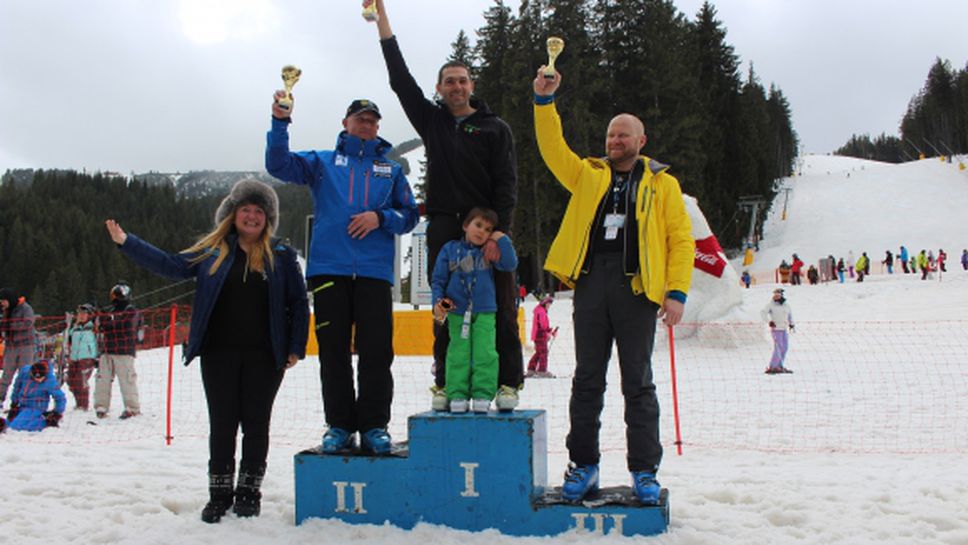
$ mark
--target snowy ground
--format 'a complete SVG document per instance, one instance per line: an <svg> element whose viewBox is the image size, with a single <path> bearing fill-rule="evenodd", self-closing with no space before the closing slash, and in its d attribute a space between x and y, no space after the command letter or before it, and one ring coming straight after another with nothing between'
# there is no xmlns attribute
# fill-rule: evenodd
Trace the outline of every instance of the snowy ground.
<svg viewBox="0 0 968 545"><path fill-rule="evenodd" d="M668 384L658 370L668 368L664 335L657 339L655 363L664 416L663 435L667 449L659 479L671 491L671 531L647 542L665 545L850 544L968 545L968 370L968 336L962 310L968 305L968 274L959 270L925 283L912 276L875 275L864 282L788 288L799 330L793 337L789 364L797 373L775 378L761 374L770 349L758 316L773 286L763 283L743 292L743 305L719 322L678 341L679 384L684 423L685 455L677 456L672 445ZM214 526L197 520L205 499L207 445L202 428L179 433L170 447L158 435L118 440L126 422L86 428L82 419L69 414L64 428L36 434L6 433L0 439L0 543L394 543L401 545L448 543L502 545L550 542L548 538L510 538L491 531L474 534L424 524L408 532L391 527L353 526L330 520L314 520L294 526L292 454L316 441L322 428L318 406L289 400L276 408L273 443L265 484L262 516L248 521L229 517ZM566 462L563 441L570 371L568 355L573 334L568 299L554 303L550 320L562 330L553 348L553 368L563 378L528 382L521 405L549 411L549 475L555 485ZM834 226L822 222L801 231L775 230L769 246L787 254L816 240L833 250L843 231L874 237L861 227L874 220L846 212ZM426 409L428 380L427 361L398 361L393 436L402 439L406 414ZM626 484L616 376L613 372L605 422L604 484ZM928 212L905 226L908 239L934 248L935 236L951 247L968 244L967 229L953 230L947 218ZM858 433L863 425L838 412L852 409L858 414L889 413L887 422ZM628 538L563 535L555 543L628 543ZM312 367L304 361L301 378L287 377L287 388L313 383ZM907 174L893 178L887 169L878 176L885 192L894 191L892 183L909 184ZM800 215L812 214L797 194L809 187L802 178L791 196ZM960 185L949 187L951 202L968 195L967 174ZM807 158L807 168L824 170L830 157ZM920 164L928 175L939 165L924 162L900 167L912 171ZM309 421L305 427L284 432L290 421ZM96 441L104 430L112 431L110 442ZM902 371L930 360L912 376ZM893 233L880 246L897 246ZM814 181L840 186L821 176ZM724 340L716 331L733 332ZM194 365L183 376L194 377Z"/></svg>

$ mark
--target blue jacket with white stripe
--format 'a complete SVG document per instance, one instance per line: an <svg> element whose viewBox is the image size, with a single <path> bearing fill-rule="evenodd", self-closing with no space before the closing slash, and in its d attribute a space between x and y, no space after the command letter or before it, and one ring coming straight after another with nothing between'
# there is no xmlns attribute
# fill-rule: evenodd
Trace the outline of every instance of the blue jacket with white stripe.
<svg viewBox="0 0 968 545"><path fill-rule="evenodd" d="M272 129L268 132L265 160L266 171L282 181L309 186L314 200L314 223L306 273L307 277L321 275L358 276L385 280L393 284L394 235L410 232L420 218L410 186L399 165L385 156L392 146L381 138L366 141L341 131L334 150L291 152L289 148L288 121L272 118ZM360 239L351 238L347 229L352 216L367 211L376 211L380 226Z"/></svg>

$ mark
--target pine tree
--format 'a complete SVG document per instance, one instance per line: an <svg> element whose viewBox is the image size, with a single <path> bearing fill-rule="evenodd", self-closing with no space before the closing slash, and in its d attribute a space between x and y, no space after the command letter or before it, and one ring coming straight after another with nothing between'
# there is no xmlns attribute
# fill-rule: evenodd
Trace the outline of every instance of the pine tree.
<svg viewBox="0 0 968 545"><path fill-rule="evenodd" d="M700 141L705 154L705 163L700 179L689 186L692 195L697 198L711 226L722 226L732 214L738 195L733 185L732 180L734 173L730 171L727 159L729 154L728 139L734 130L740 82L738 73L739 61L732 46L726 42L726 31L716 17L716 9L706 1L697 14L691 37L698 70L700 97L703 110L703 128Z"/></svg>
<svg viewBox="0 0 968 545"><path fill-rule="evenodd" d="M968 93L965 89L968 84L963 82L964 76L952 70L948 61L937 58L930 69L924 86L911 100L901 122L901 130L902 138L907 144L928 156L943 155L968 151L965 133L965 120L968 116L966 102Z"/></svg>
<svg viewBox="0 0 968 545"><path fill-rule="evenodd" d="M472 76L476 62L474 51L465 32L461 28L454 42L451 43L452 50L450 55L447 59L447 62L459 62L471 68Z"/></svg>

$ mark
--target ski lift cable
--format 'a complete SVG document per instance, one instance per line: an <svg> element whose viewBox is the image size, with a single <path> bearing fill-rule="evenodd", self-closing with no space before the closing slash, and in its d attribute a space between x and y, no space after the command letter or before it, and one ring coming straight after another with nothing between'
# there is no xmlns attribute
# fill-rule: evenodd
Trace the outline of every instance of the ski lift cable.
<svg viewBox="0 0 968 545"><path fill-rule="evenodd" d="M194 278L189 278L170 284L166 285L151 291L141 294L132 298L131 300L134 301L144 298L169 289L179 286L188 282L194 281Z"/></svg>

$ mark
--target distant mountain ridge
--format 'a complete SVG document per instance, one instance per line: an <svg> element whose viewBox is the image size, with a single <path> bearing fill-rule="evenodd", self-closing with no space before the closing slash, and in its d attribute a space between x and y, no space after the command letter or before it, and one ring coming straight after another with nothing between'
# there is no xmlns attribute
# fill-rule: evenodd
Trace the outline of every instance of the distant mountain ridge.
<svg viewBox="0 0 968 545"><path fill-rule="evenodd" d="M159 186L170 185L174 187L178 196L184 198L194 198L224 195L229 191L233 184L242 179L253 178L276 187L282 183L264 171L227 171L201 170L197 171L167 173L150 171L146 173L135 173L128 176L118 172L102 171L101 175L109 177L126 177L136 182L143 182L150 186ZM404 155L423 144L418 137L403 142L388 153L388 158L400 163L406 175L410 175L410 163ZM12 180L14 185L21 186L29 185L34 177L35 169L12 169L3 174L2 181ZM69 172L71 169L48 169L54 172Z"/></svg>

